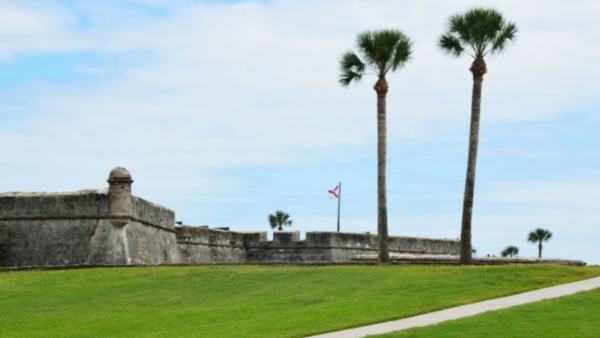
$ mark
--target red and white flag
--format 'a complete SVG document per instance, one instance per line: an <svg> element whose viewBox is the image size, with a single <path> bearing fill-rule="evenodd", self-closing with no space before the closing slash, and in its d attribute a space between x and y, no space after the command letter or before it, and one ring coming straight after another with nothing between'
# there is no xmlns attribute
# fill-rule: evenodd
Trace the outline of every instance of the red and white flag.
<svg viewBox="0 0 600 338"><path fill-rule="evenodd" d="M339 183L336 187L331 190L328 190L328 194L329 194L331 198L339 198Z"/></svg>

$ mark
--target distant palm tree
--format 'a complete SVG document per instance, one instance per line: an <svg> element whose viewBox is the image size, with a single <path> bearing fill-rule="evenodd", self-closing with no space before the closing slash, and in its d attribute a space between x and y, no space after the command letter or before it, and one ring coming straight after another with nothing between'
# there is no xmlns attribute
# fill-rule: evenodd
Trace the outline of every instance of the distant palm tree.
<svg viewBox="0 0 600 338"><path fill-rule="evenodd" d="M519 252L519 251L518 247L510 245L511 246L507 246L501 253L501 256L504 257L510 257L517 256Z"/></svg>
<svg viewBox="0 0 600 338"><path fill-rule="evenodd" d="M269 222L272 229L274 229L278 227L278 230L281 231L283 226L291 226L293 221L290 219L290 215L280 210L279 210L274 214L276 215L270 214L268 217Z"/></svg>
<svg viewBox="0 0 600 338"><path fill-rule="evenodd" d="M473 78L470 131L468 161L463 207L461 231L461 264L468 265L472 264L471 237L471 225L473 204L480 118L482 82L487 69L484 57L488 54L500 53L504 50L508 42L516 39L517 27L513 22L506 22L501 13L493 9L474 8L463 13L456 14L450 17L448 24L448 31L440 37L438 45L445 52L453 56L458 57L464 54L471 56L474 60L470 68Z"/></svg>
<svg viewBox="0 0 600 338"><path fill-rule="evenodd" d="M538 258L542 259L542 248L543 250L542 242L546 242L552 238L552 234L549 230L538 228L528 234L528 241L534 244L538 242Z"/></svg>
<svg viewBox="0 0 600 338"><path fill-rule="evenodd" d="M360 57L352 51L345 52L341 60L341 76L340 81L341 85L346 86L353 82L359 82L363 75L371 74L377 76L378 80L373 87L377 95L377 148L378 170L377 174L378 202L378 254L379 262L383 264L389 263L386 183L386 154L387 150L386 97L389 87L386 78L387 73L402 68L411 57L413 42L403 33L394 29L375 31L366 31L358 35L356 42Z"/></svg>

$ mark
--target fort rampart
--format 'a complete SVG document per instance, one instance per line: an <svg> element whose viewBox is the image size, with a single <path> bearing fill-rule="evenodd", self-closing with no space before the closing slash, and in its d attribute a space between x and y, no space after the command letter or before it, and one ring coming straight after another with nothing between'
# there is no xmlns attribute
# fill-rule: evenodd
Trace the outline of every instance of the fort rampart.
<svg viewBox="0 0 600 338"><path fill-rule="evenodd" d="M175 213L169 209L132 195L131 188L133 181L125 168L114 168L109 177L109 188L101 190L86 190L70 193L0 193L0 267L92 265L155 265L168 263L179 264L271 262L348 262L360 255L376 254L377 250L377 235L328 232L307 232L305 240L300 240L300 234L296 231L274 232L273 241L267 241L267 232L239 232L180 225L175 224ZM453 240L431 239L407 237L389 237L389 249L391 253L455 255L459 254L460 242Z"/></svg>

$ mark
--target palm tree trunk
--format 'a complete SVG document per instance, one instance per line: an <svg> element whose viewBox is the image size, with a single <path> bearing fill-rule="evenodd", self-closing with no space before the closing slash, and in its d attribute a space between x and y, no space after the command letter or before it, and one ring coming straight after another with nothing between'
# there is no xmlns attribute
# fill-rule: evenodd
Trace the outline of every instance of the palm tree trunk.
<svg viewBox="0 0 600 338"><path fill-rule="evenodd" d="M387 212L386 177L386 153L387 144L386 140L387 136L386 117L386 97L388 89L387 81L382 77L377 82L374 88L377 93L377 134L378 140L377 144L378 172L377 174L378 178L377 182L378 192L378 259L380 264L389 264L388 237Z"/></svg>
<svg viewBox="0 0 600 338"><path fill-rule="evenodd" d="M543 245L542 247L541 240L538 246L538 258L541 259L542 257L542 251Z"/></svg>
<svg viewBox="0 0 600 338"><path fill-rule="evenodd" d="M476 170L480 118L482 86L483 76L486 71L486 66L483 58L476 58L470 69L473 74L473 84L470 129L468 160L463 206L462 222L461 227L461 255L460 260L462 265L472 265L472 248L471 239L472 235L471 230L473 204L474 202L474 193Z"/></svg>

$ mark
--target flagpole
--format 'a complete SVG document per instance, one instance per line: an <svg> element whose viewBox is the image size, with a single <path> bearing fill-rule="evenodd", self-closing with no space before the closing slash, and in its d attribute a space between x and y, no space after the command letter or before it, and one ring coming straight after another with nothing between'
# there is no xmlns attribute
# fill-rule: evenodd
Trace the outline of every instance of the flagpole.
<svg viewBox="0 0 600 338"><path fill-rule="evenodd" d="M340 213L341 195L342 188L341 185L341 181L339 184L339 189L338 206L337 224L337 232L340 232Z"/></svg>

